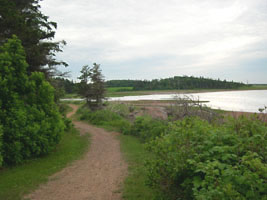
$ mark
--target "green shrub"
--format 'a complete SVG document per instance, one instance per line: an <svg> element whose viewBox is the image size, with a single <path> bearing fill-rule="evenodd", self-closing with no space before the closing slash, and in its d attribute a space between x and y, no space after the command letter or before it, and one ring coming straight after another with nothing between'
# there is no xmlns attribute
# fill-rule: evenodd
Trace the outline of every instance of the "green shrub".
<svg viewBox="0 0 267 200"><path fill-rule="evenodd" d="M3 160L2 153L2 136L3 134L2 127L0 124L0 168L2 165Z"/></svg>
<svg viewBox="0 0 267 200"><path fill-rule="evenodd" d="M28 76L26 70L28 66L25 60L25 54L23 49L19 40L15 36L0 48L0 107L0 122L3 126L3 147L2 151L3 155L4 164L14 164L21 163L26 159L39 156L47 153L51 151L59 141L64 128L64 124L54 101L54 89L45 79L42 73L35 72Z"/></svg>
<svg viewBox="0 0 267 200"><path fill-rule="evenodd" d="M167 122L162 120L154 119L152 117L148 116L141 116L136 118L131 129L130 134L131 134L138 137L144 142L154 139L162 134L164 134L168 126L167 127Z"/></svg>
<svg viewBox="0 0 267 200"><path fill-rule="evenodd" d="M125 118L128 118L130 113L130 112L134 111L134 107L132 106L130 106L124 103L120 103L108 102L107 108L106 109L119 115Z"/></svg>
<svg viewBox="0 0 267 200"><path fill-rule="evenodd" d="M64 103L60 103L58 106L60 114L63 116L63 120L65 127L65 131L69 131L73 125L72 120L70 120L70 119L66 117L66 114L71 111L72 111L72 108L68 105Z"/></svg>
<svg viewBox="0 0 267 200"><path fill-rule="evenodd" d="M267 199L267 167L266 163L267 133L267 127L262 123L255 119L251 120L243 117L236 120L231 118L225 125L218 126L211 125L206 121L201 120L197 118L187 118L182 121L178 121L171 124L168 130L168 133L150 142L148 149L156 155L146 164L148 175L149 185L162 191L163 199L196 199L200 200L243 199Z"/></svg>

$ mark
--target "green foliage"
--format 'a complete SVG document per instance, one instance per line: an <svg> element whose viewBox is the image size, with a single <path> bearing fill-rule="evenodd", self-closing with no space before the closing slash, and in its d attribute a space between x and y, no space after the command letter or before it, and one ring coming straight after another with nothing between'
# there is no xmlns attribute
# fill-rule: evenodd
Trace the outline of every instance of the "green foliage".
<svg viewBox="0 0 267 200"><path fill-rule="evenodd" d="M69 105L64 103L60 103L58 107L59 107L59 111L62 116L63 116L63 120L65 125L65 131L66 131L70 130L73 126L73 124L71 120L72 119L67 118L66 115L67 113L72 111L72 109Z"/></svg>
<svg viewBox="0 0 267 200"><path fill-rule="evenodd" d="M153 119L147 116L137 117L132 125L126 120L126 116L120 113L123 109L124 105L118 104L112 109L108 108L104 110L93 112L80 109L81 118L87 120L93 124L108 127L113 127L127 135L121 136L123 139L123 145L127 143L123 151L133 154L127 156L136 161L129 166L134 169L130 174L125 183L124 194L124 198L130 199L141 198L145 199L145 195L141 195L142 187L144 194L148 191L144 185L145 179L144 177L147 173L147 179L146 183L152 187L154 192L152 196L146 198L154 197L153 195L157 194L156 199L172 200L185 199L209 200L232 199L267 199L267 187L266 183L267 179L267 167L266 163L267 157L267 126L256 118L250 118L241 117L237 119L231 118L223 123L209 123L208 121L195 117L185 118L181 121L168 122ZM132 136L134 136L146 143L147 149L150 153L143 153L137 156L139 147L131 147ZM144 160L148 159L143 169L144 162L139 162L138 159Z"/></svg>
<svg viewBox="0 0 267 200"><path fill-rule="evenodd" d="M123 186L123 199L132 200L153 200L156 196L157 191L149 187L146 183L146 172L144 168L144 164L146 159L152 156L150 153L145 150L144 144L141 143L139 139L133 136L129 135L122 135L122 133L119 137L121 146L121 150L125 159L128 164L128 175L125 180Z"/></svg>
<svg viewBox="0 0 267 200"><path fill-rule="evenodd" d="M147 142L155 138L164 134L168 127L167 124L167 122L161 120L155 119L149 116L141 116L136 118L131 128L130 134L136 136L142 140L140 141Z"/></svg>
<svg viewBox="0 0 267 200"><path fill-rule="evenodd" d="M0 126L0 168L2 165L3 160L2 153L2 138L3 132L1 124Z"/></svg>
<svg viewBox="0 0 267 200"><path fill-rule="evenodd" d="M0 0L0 11L1 15L0 20L0 45L4 44L14 33L21 40L26 52L26 60L29 65L27 69L28 72L32 72L36 71L43 72L48 76L58 74L58 72L55 66L62 64L66 66L68 65L64 62L55 60L55 54L62 51L61 46L67 43L64 41L58 42L54 42L50 41L55 37L55 30L57 27L56 23L48 20L48 16L45 16L40 10L39 0L25 0L21 1L17 0Z"/></svg>
<svg viewBox="0 0 267 200"><path fill-rule="evenodd" d="M107 90L107 92L117 92L132 91L133 89L133 87L108 87Z"/></svg>
<svg viewBox="0 0 267 200"><path fill-rule="evenodd" d="M164 199L196 199L200 200L233 199L267 199L267 187L266 183L267 179L267 168L266 164L267 156L266 152L267 142L267 127L261 122L255 119L251 120L243 117L236 120L231 118L226 124L220 126L212 125L205 121L195 118L187 118L182 121L173 122L169 126L168 133L150 142L147 148L156 156L146 163L150 185L159 190L164 194Z"/></svg>
<svg viewBox="0 0 267 200"><path fill-rule="evenodd" d="M52 85L57 88L59 88L63 90L65 94L74 94L78 92L78 83L74 83L74 82L64 78L60 77L55 77L57 78L52 78L51 81Z"/></svg>
<svg viewBox="0 0 267 200"><path fill-rule="evenodd" d="M64 124L54 102L54 89L45 79L44 75L39 72L33 72L29 78L27 75L27 68L28 66L25 60L25 54L20 42L14 35L13 38L8 40L0 49L0 108L0 122L3 126L3 158L5 164L14 164L21 163L26 159L42 155L47 153L54 149L55 145L60 141L61 134L64 129Z"/></svg>

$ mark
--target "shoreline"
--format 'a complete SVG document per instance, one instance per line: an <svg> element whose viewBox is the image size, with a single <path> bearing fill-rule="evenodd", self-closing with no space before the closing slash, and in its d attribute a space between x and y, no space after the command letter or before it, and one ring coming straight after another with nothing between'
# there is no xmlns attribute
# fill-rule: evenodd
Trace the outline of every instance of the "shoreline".
<svg viewBox="0 0 267 200"><path fill-rule="evenodd" d="M222 92L241 91L248 91L263 90L267 90L267 87L262 87L264 88L247 88L241 89L243 88L237 89L205 89L187 90L147 90L133 91L111 92L107 92L107 97L115 97L132 96L137 96L148 95L167 94L187 94L198 93L217 92Z"/></svg>

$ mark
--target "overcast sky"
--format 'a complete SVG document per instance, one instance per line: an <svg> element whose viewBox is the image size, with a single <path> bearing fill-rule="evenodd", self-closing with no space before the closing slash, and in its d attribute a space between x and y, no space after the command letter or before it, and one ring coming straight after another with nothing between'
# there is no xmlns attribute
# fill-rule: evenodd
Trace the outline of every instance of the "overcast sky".
<svg viewBox="0 0 267 200"><path fill-rule="evenodd" d="M50 20L57 22L58 26L56 40L64 39L68 42L63 53L58 54L58 58L68 62L70 66L66 69L71 71L71 79L76 79L82 66L87 64L91 65L95 62L100 64L106 79L147 79L171 77L179 75L200 76L254 83L267 83L267 0L74 0L44 0L41 4L43 13L50 16Z"/></svg>

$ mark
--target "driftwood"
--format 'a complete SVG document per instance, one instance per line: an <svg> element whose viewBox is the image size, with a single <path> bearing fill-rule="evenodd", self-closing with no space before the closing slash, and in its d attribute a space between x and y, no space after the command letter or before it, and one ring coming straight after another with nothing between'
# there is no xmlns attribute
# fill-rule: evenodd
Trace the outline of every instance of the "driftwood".
<svg viewBox="0 0 267 200"><path fill-rule="evenodd" d="M174 120L178 120L182 119L186 117L199 117L203 119L208 120L209 122L220 119L221 118L218 112L215 111L203 104L205 102L200 101L199 98L195 98L192 96L187 95L179 96L181 95L176 95L174 103L171 104L167 109L168 116L169 116Z"/></svg>

